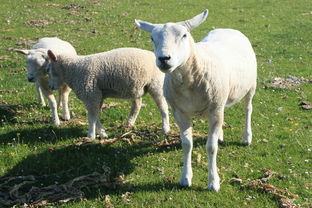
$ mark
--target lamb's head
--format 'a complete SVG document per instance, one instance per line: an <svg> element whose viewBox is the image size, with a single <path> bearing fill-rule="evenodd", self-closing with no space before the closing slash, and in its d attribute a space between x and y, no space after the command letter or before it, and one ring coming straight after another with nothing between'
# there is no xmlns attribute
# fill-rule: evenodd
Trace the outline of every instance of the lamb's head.
<svg viewBox="0 0 312 208"><path fill-rule="evenodd" d="M62 69L60 64L55 53L50 50L48 50L48 56L50 60L50 62L48 65L47 70L49 77L49 85L52 90L58 89L64 82L63 81L63 77L61 71Z"/></svg>
<svg viewBox="0 0 312 208"><path fill-rule="evenodd" d="M23 50L17 49L14 51L21 54L26 55L26 62L28 70L27 78L29 82L35 82L37 77L40 76L45 75L46 73L46 68L48 64L49 60L47 54L47 49L40 49Z"/></svg>
<svg viewBox="0 0 312 208"><path fill-rule="evenodd" d="M147 22L139 20L135 20L136 24L143 30L151 33L151 37L153 44L154 52L156 56L156 65L164 72L171 72L180 66L186 63L190 55L191 51L191 44L193 41L190 31L194 28L200 25L206 19L208 14L208 10L205 11L189 20L184 21L176 23L154 24Z"/></svg>

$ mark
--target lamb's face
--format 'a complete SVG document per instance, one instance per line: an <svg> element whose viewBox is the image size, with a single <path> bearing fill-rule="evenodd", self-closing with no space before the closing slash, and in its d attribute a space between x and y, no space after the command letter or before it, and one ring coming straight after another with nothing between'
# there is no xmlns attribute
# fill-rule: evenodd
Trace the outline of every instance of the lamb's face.
<svg viewBox="0 0 312 208"><path fill-rule="evenodd" d="M59 63L55 62L52 61L49 65L48 63L47 71L49 76L49 85L52 90L56 90L57 89L61 86L63 82L63 78L60 72L60 67Z"/></svg>
<svg viewBox="0 0 312 208"><path fill-rule="evenodd" d="M186 28L178 24L172 23L168 23L163 25L158 25L152 30L151 37L153 44L154 52L156 56L156 65L165 73L174 71L178 67L184 64L187 60L190 54L190 46L189 41L190 35Z"/></svg>
<svg viewBox="0 0 312 208"><path fill-rule="evenodd" d="M44 75L45 73L45 69L49 61L48 62L47 50L43 49L39 49L23 50L16 49L15 51L24 55L26 55L26 62L28 70L28 72L27 77L29 82L35 82L38 76Z"/></svg>

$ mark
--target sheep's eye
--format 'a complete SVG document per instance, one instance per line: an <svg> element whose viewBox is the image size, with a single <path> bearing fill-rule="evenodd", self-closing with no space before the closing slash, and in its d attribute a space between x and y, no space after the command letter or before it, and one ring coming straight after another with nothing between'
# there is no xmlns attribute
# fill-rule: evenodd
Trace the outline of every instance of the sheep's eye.
<svg viewBox="0 0 312 208"><path fill-rule="evenodd" d="M187 34L184 34L182 37L182 38L186 38L187 36Z"/></svg>
<svg viewBox="0 0 312 208"><path fill-rule="evenodd" d="M151 41L154 42L154 40L152 36L151 37Z"/></svg>

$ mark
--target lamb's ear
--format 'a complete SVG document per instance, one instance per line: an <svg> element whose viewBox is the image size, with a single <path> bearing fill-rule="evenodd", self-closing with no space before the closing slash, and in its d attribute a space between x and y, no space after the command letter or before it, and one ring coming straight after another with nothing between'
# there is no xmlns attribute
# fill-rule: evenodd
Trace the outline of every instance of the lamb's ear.
<svg viewBox="0 0 312 208"><path fill-rule="evenodd" d="M203 12L196 16L191 19L185 21L179 22L177 23L182 25L185 26L188 30L189 31L190 31L195 28L201 24L205 21L207 17L209 12L208 11L207 9L203 11Z"/></svg>
<svg viewBox="0 0 312 208"><path fill-rule="evenodd" d="M21 49L13 49L13 51L14 51L21 54L25 55L29 55L30 54L30 50L26 50L25 48L25 50Z"/></svg>
<svg viewBox="0 0 312 208"><path fill-rule="evenodd" d="M151 33L155 26L154 24L140 20L135 19L135 22L138 27L143 30Z"/></svg>
<svg viewBox="0 0 312 208"><path fill-rule="evenodd" d="M51 60L56 62L57 60L57 58L55 54L50 50L48 50L48 55Z"/></svg>

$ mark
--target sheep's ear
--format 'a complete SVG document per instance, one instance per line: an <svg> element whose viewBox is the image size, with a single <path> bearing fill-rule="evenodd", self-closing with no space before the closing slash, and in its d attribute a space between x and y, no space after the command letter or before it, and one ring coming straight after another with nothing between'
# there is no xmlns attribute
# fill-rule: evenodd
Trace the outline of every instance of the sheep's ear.
<svg viewBox="0 0 312 208"><path fill-rule="evenodd" d="M30 50L26 50L25 48L25 50L21 49L13 49L13 51L14 51L21 54L25 55L29 55L30 54Z"/></svg>
<svg viewBox="0 0 312 208"><path fill-rule="evenodd" d="M51 60L56 62L57 60L57 58L55 54L50 50L48 50L48 55Z"/></svg>
<svg viewBox="0 0 312 208"><path fill-rule="evenodd" d="M207 9L203 11L203 12L196 16L191 19L185 21L179 22L177 23L182 25L185 26L188 30L189 31L190 31L195 28L201 24L205 21L207 17L209 12L208 11Z"/></svg>
<svg viewBox="0 0 312 208"><path fill-rule="evenodd" d="M135 22L138 27L143 30L151 33L155 26L154 24L140 20L135 19Z"/></svg>

